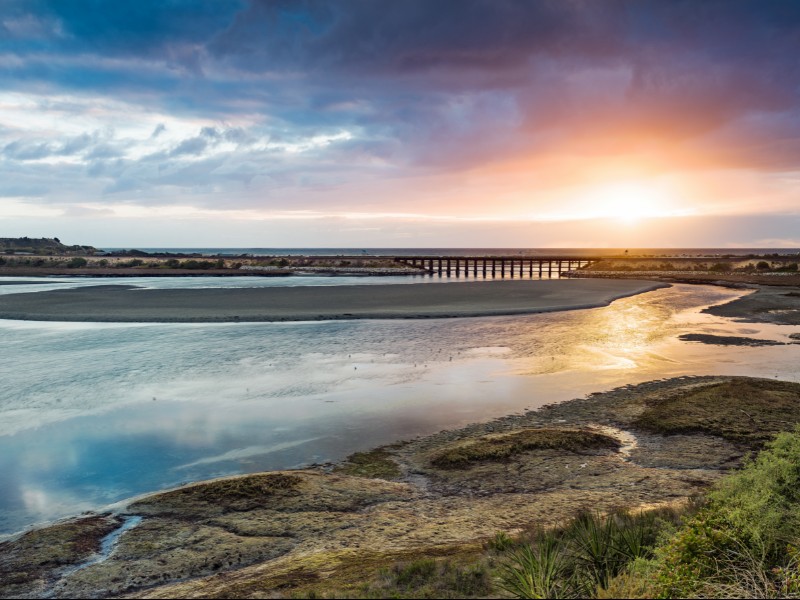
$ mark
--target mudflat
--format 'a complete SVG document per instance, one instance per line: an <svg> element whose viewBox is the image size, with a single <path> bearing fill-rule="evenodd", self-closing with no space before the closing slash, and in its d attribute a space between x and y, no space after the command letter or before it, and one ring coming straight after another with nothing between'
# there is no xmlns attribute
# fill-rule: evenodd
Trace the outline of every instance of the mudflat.
<svg viewBox="0 0 800 600"><path fill-rule="evenodd" d="M524 314L605 306L616 299L666 287L670 284L643 280L573 279L567 280L501 281L439 284L369 285L219 289L144 289L126 285L102 285L73 289L5 295L0 297L0 318L7 319L56 321L163 322L295 321L370 318L437 318Z"/></svg>
<svg viewBox="0 0 800 600"><path fill-rule="evenodd" d="M499 531L512 533L532 527L556 525L580 512L677 505L706 488L779 431L790 429L800 421L800 384L765 379L707 376L648 382L387 446L352 456L340 464L222 478L133 499L113 512L87 515L29 532L0 545L0 596L36 598L117 597L179 598L313 597L314 585L332 591L347 578L364 581L395 561L473 552ZM112 552L102 547L110 532L120 533Z"/></svg>
<svg viewBox="0 0 800 600"><path fill-rule="evenodd" d="M800 324L800 288L761 286L756 292L731 302L722 305L706 308L703 312L719 316L732 318L742 322L757 322L796 325Z"/></svg>

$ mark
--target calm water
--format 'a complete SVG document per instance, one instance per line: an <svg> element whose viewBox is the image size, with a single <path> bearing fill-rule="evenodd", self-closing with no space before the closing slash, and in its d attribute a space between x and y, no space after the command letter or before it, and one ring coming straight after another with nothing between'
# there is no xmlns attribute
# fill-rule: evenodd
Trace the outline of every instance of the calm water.
<svg viewBox="0 0 800 600"><path fill-rule="evenodd" d="M513 278L507 270L504 277L499 274L484 278L481 270L476 277L474 270L469 273L461 272L459 277L435 274L384 276L327 276L323 275L255 276L210 277L206 276L178 277L135 277L113 278L54 276L46 277L0 277L0 295L103 285L131 285L144 288L155 289L247 288L259 287L321 287L345 285L388 285L459 283L469 281L476 281L489 283L494 280L532 279L525 274L521 277L517 271ZM533 279L540 279L536 270ZM552 279L558 279L558 274L554 273ZM544 279L548 278L545 270Z"/></svg>
<svg viewBox="0 0 800 600"><path fill-rule="evenodd" d="M679 286L617 301L607 308L527 316L445 320L227 324L106 324L0 321L3 353L0 370L0 532L9 533L37 523L99 507L146 492L219 475L289 467L342 458L353 451L641 381L687 374L747 374L797 380L800 345L762 348L725 348L678 341L678 334L689 331L785 339L800 327L741 324L699 313L700 308L738 297L742 292L708 286ZM155 280L152 285L202 285L196 280ZM230 281L217 279L207 285L228 285Z"/></svg>

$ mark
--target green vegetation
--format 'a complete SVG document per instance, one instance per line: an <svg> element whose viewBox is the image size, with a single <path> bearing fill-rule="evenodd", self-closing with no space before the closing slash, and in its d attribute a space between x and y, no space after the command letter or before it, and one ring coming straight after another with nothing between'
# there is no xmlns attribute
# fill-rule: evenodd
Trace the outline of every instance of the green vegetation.
<svg viewBox="0 0 800 600"><path fill-rule="evenodd" d="M364 589L365 597L382 598L388 597L397 598L458 598L487 596L491 590L491 579L490 572L486 565L479 563L464 565L459 565L447 560L439 561L428 558L397 564L381 572L381 581Z"/></svg>
<svg viewBox="0 0 800 600"><path fill-rule="evenodd" d="M509 548L508 538L502 538L506 558L499 568L500 587L517 597L535 598L596 597L657 598L688 597L726 598L740 597L779 598L800 596L800 427L793 432L779 434L755 459L748 461L742 469L722 479L703 502L695 502L684 509L680 523L677 512L670 511L602 516L583 515L559 530L541 531Z"/></svg>
<svg viewBox="0 0 800 600"><path fill-rule="evenodd" d="M798 263L792 263L786 264L780 267L775 268L774 271L779 272L798 272Z"/></svg>
<svg viewBox="0 0 800 600"><path fill-rule="evenodd" d="M608 515L583 513L557 529L535 529L514 537L501 532L486 543L483 555L437 560L427 557L378 569L359 586L338 590L335 585L326 585L324 596L306 588L307 597L408 598L488 597L503 593L522 598L651 598L696 597L722 598L743 597L777 598L800 597L800 426L793 433L780 433L757 457L746 462L742 469L721 479L706 498L695 499L680 508L667 508L638 512L621 511Z"/></svg>
<svg viewBox="0 0 800 600"><path fill-rule="evenodd" d="M627 572L631 565L653 559L658 539L666 532L674 530L679 518L678 513L670 508L633 514L622 512L607 516L583 513L561 528L553 530L539 530L520 539L515 546L501 554L498 571L498 583L501 588L516 597L538 598L596 597L608 591L611 583Z"/></svg>
<svg viewBox="0 0 800 600"><path fill-rule="evenodd" d="M116 264L117 267L127 268L130 267L138 267L143 265L144 261L140 259L136 258L135 259L131 259L127 261L121 261Z"/></svg>
<svg viewBox="0 0 800 600"><path fill-rule="evenodd" d="M298 598L485 598L490 596L493 590L491 557L478 555L472 553L441 558L434 555L396 561L389 566L377 567L372 564L365 564L359 569L351 567L337 577L341 586L331 586L329 580L323 585L304 585L290 597Z"/></svg>
<svg viewBox="0 0 800 600"><path fill-rule="evenodd" d="M661 596L756 597L787 597L800 595L800 580L798 544L800 540L800 428L791 433L781 433L755 459L750 461L739 471L724 478L708 496L708 503L657 551L656 572Z"/></svg>
<svg viewBox="0 0 800 600"><path fill-rule="evenodd" d="M79 268L87 266L87 259L80 257L74 257L68 261L66 266L69 268Z"/></svg>
<svg viewBox="0 0 800 600"><path fill-rule="evenodd" d="M366 452L358 452L348 456L345 462L334 469L334 472L354 476L369 478L393 479L400 476L401 472L396 462L392 459L390 454L383 448L379 448L372 451Z"/></svg>
<svg viewBox="0 0 800 600"><path fill-rule="evenodd" d="M652 573L658 540L674 531L679 523L679 512L671 509L635 513L618 512L610 516L583 514L558 529L539 529L514 537L500 531L479 554L465 552L442 558L424 555L416 559L399 561L387 567L365 568L356 584L352 573L338 575L334 581L327 580L324 587L303 585L294 597L315 598L481 598L509 595L524 598L612 597L612 591L635 589L643 584L634 576L645 569ZM648 591L653 589L648 579L645 583Z"/></svg>
<svg viewBox="0 0 800 600"><path fill-rule="evenodd" d="M616 450L620 443L614 438L590 431L563 429L531 429L500 436L486 436L474 442L465 443L433 454L430 459L431 465L439 468L448 469L466 468L473 464L488 461L502 461L525 451L549 449L578 453L594 450Z"/></svg>
<svg viewBox="0 0 800 600"><path fill-rule="evenodd" d="M659 261L654 258L633 258L622 260L610 258L595 262L581 269L583 271L603 271L624 272L628 271L667 272L705 272L718 274L749 273L768 273L775 272L796 273L798 269L798 263L787 256L776 256L774 261L761 260L744 262L743 259L755 257L735 256L719 256L721 260L713 261L684 260L678 259L669 262Z"/></svg>
<svg viewBox="0 0 800 600"><path fill-rule="evenodd" d="M663 435L701 433L719 436L755 449L779 432L800 422L800 394L795 383L749 379L736 380L700 388L693 392L663 399L649 405L634 423L637 427Z"/></svg>
<svg viewBox="0 0 800 600"><path fill-rule="evenodd" d="M196 260L192 259L190 260L182 261L179 268L192 270L221 268L216 262L207 260Z"/></svg>

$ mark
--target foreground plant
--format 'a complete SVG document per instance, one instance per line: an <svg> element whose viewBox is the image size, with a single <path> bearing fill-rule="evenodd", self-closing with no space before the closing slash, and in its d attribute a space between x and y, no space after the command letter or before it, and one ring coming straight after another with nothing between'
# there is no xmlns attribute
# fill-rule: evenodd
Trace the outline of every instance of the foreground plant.
<svg viewBox="0 0 800 600"><path fill-rule="evenodd" d="M671 540L658 550L659 569L658 576L662 597L682 597L700 595L714 597L796 597L800 594L797 543L800 538L800 428L791 433L780 434L753 460L747 462L742 470L725 477L709 495L707 505L684 525Z"/></svg>
<svg viewBox="0 0 800 600"><path fill-rule="evenodd" d="M561 539L553 531L540 531L531 543L525 544L509 553L508 558L500 565L500 587L517 597L530 599L551 598L566 598L575 596L574 577L569 558Z"/></svg>

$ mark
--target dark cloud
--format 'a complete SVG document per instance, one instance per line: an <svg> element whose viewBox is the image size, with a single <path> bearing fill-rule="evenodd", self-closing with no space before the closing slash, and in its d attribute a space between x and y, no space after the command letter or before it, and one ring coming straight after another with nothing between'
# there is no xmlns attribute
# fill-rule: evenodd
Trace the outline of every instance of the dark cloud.
<svg viewBox="0 0 800 600"><path fill-rule="evenodd" d="M52 155L57 151L51 144L40 142L31 142L15 141L6 145L3 149L3 153L5 157L21 161L42 159Z"/></svg>
<svg viewBox="0 0 800 600"><path fill-rule="evenodd" d="M59 149L57 153L60 155L69 156L81 152L97 141L97 136L84 133L67 140Z"/></svg>
<svg viewBox="0 0 800 600"><path fill-rule="evenodd" d="M208 140L201 136L191 138L183 141L177 146L169 152L169 156L173 157L185 155L200 155L205 151L209 144Z"/></svg>
<svg viewBox="0 0 800 600"><path fill-rule="evenodd" d="M432 155L445 167L470 166L509 153L547 151L545 140L583 144L592 136L606 140L620 131L619 150L635 150L623 140L630 134L670 144L704 136L756 112L781 113L786 120L799 120L800 55L800 3L731 0L699 2L456 1L379 3L368 1L341 3L303 2L255 2L236 15L231 25L206 45L209 55L231 68L264 75L301 74L300 78L285 85L298 94L295 102L271 94L270 111L293 124L338 122L361 127L388 143L382 154L402 143L408 163L431 165ZM519 116L515 131L508 131L509 114Z"/></svg>
<svg viewBox="0 0 800 600"><path fill-rule="evenodd" d="M105 134L98 131L90 133L85 133L55 141L47 142L36 140L28 140L20 139L6 144L2 151L4 157L17 161L32 161L55 157L66 157L80 155L84 155L88 158L107 157L120 154L121 150L112 146L104 141L111 132Z"/></svg>
<svg viewBox="0 0 800 600"><path fill-rule="evenodd" d="M101 159L117 158L124 155L124 150L116 145L105 143L95 145L92 150L86 154L86 159L90 161Z"/></svg>

